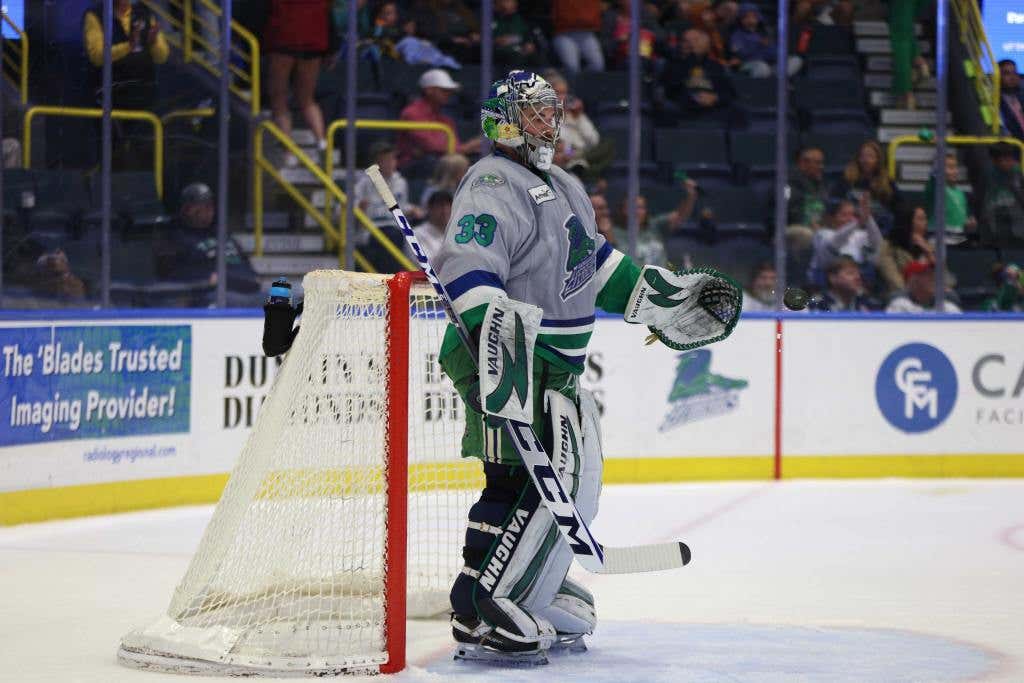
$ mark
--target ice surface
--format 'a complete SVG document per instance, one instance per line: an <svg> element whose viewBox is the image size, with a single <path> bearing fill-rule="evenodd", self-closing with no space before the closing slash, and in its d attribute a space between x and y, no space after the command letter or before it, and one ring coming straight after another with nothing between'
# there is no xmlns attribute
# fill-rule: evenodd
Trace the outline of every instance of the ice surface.
<svg viewBox="0 0 1024 683"><path fill-rule="evenodd" d="M603 543L621 545L681 538L693 548L693 562L682 570L639 576L595 576L573 570L596 594L601 621L585 655L552 657L552 664L535 670L495 671L452 660L447 625L440 621L409 622L409 668L394 681L771 681L1024 681L1024 481L918 480L653 485L606 487L594 532ZM120 637L132 627L146 623L165 610L199 540L213 507L191 507L0 529L0 681L179 681L187 678L121 668L114 657Z"/></svg>

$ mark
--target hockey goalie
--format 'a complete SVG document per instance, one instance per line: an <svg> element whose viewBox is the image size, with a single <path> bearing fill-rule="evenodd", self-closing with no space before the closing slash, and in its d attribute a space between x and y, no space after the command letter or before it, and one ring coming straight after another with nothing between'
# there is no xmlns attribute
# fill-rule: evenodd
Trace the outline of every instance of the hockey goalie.
<svg viewBox="0 0 1024 683"><path fill-rule="evenodd" d="M579 386L597 308L624 316L625 322L646 325L657 338L674 349L689 349L726 338L738 319L742 294L734 282L710 270L675 272L651 265L637 265L598 234L592 205L580 181L552 163L562 117L562 104L547 81L527 71L513 71L493 85L481 109L482 128L495 150L471 167L456 192L444 243L429 260L478 350L476 359L449 325L439 359L468 408L461 455L483 459L486 487L470 510L463 550L464 564L450 592L456 659L523 664L543 663L550 648L587 649L582 637L594 631L597 619L592 593L566 576L573 557L502 426L505 419L531 424L587 525L597 513L603 463L598 415L594 398Z"/></svg>

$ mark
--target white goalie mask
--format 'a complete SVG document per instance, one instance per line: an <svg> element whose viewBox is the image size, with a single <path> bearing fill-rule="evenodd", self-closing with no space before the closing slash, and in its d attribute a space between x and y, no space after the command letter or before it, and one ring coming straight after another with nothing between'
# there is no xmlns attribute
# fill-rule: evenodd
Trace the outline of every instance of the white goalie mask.
<svg viewBox="0 0 1024 683"><path fill-rule="evenodd" d="M539 170L546 171L551 167L563 117L563 108L560 98L548 82L533 72L514 70L505 78L494 83L481 111L481 124L484 134L490 139L500 144L516 148L527 162Z"/></svg>

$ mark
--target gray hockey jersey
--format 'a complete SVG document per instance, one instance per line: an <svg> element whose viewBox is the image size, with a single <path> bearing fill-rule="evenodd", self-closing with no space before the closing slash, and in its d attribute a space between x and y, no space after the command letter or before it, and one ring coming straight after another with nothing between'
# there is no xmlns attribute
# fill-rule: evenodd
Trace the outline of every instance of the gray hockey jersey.
<svg viewBox="0 0 1024 683"><path fill-rule="evenodd" d="M544 311L536 345L536 355L574 373L582 372L587 346L594 327L595 307L602 289L613 279L618 283L615 304L607 308L620 311L633 283L639 270L597 232L592 204L579 180L553 165L546 180L498 151L471 166L455 194L451 216L442 246L432 262L457 311L471 330L482 322L489 300L502 291L509 297L538 306ZM451 329L441 352L457 343ZM625 270L635 271L631 278L622 274Z"/></svg>

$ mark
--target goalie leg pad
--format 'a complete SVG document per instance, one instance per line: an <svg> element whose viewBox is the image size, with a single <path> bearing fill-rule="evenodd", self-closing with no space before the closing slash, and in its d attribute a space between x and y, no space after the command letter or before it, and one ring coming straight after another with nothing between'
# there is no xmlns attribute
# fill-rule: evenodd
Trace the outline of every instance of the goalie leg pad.
<svg viewBox="0 0 1024 683"><path fill-rule="evenodd" d="M589 525L596 515L602 482L603 460L600 438L599 416L596 403L591 392L584 390L580 392L580 409L570 400L557 392L548 392L546 399L554 429L552 459L566 489L571 492L582 517ZM591 634L596 624L596 615L592 593L566 577L573 558L572 550L563 542L559 542L548 557L530 590L521 601L526 609L549 620L560 634Z"/></svg>
<svg viewBox="0 0 1024 683"><path fill-rule="evenodd" d="M547 649L555 639L555 630L546 619L530 614L509 597L515 591L520 590L525 577L552 544L548 540L552 525L550 516L541 509L539 495L522 467L485 463L486 486L478 502L471 508L463 553L465 564L452 589L450 597L453 610L453 635L458 642L475 642L497 650L511 652L524 652Z"/></svg>

